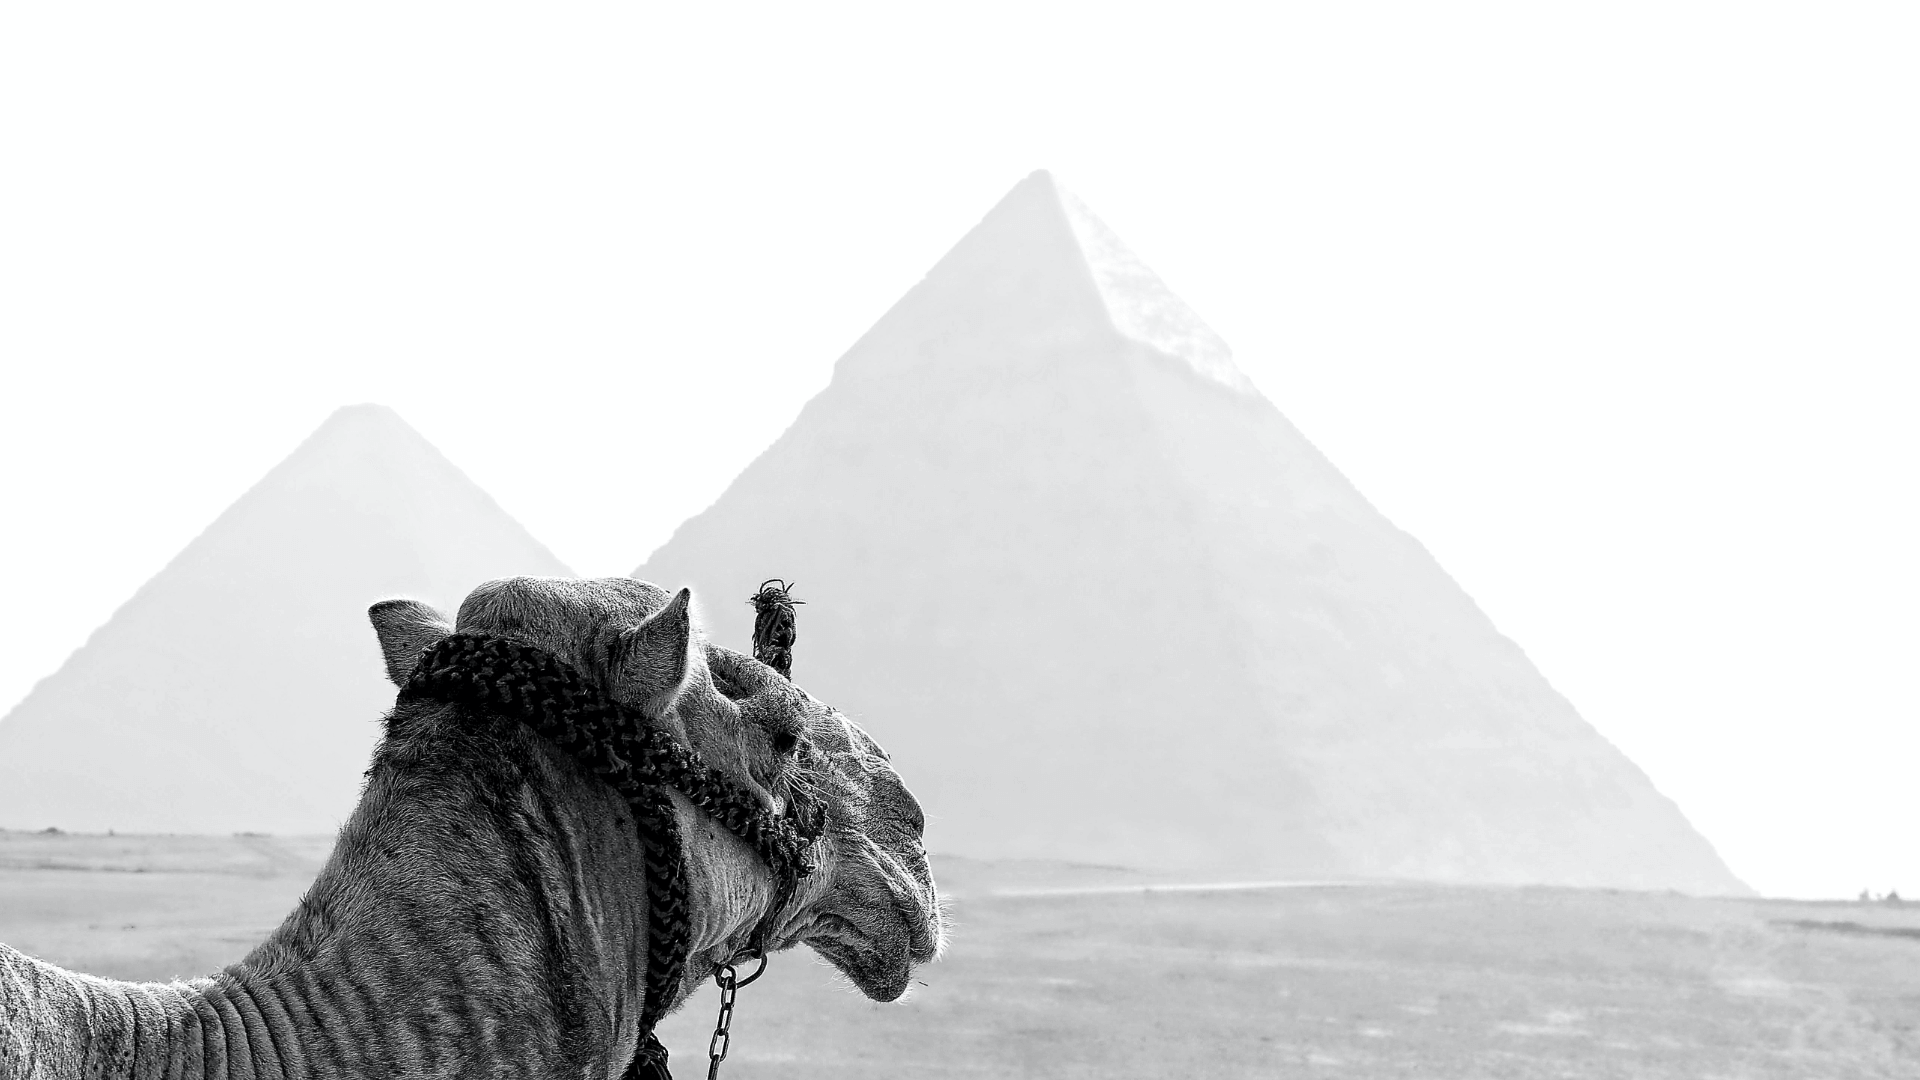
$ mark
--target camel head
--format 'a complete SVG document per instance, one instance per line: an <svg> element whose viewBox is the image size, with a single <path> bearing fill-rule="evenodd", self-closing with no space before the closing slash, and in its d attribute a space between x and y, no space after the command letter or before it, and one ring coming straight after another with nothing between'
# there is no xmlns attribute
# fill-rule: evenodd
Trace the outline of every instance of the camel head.
<svg viewBox="0 0 1920 1080"><path fill-rule="evenodd" d="M791 810L826 827L816 847L817 870L805 878L773 923L770 948L809 944L874 1000L891 1001L905 993L913 967L932 959L943 945L944 929L922 841L924 815L879 746L853 722L751 657L703 641L689 614L690 595L625 578L583 580L512 578L484 583L464 600L454 626L423 603L401 600L382 602L371 613L392 680L403 686L421 652L452 632L500 635L545 650L570 664L614 698L683 738L713 767L781 813ZM775 898L773 876L748 847L676 795L696 928L694 954L688 961L689 985L737 953Z"/></svg>

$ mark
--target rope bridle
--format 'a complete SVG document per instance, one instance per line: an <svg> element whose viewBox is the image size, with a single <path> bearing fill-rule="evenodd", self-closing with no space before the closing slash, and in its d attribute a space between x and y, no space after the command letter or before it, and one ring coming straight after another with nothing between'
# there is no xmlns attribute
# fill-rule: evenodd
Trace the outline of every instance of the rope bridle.
<svg viewBox="0 0 1920 1080"><path fill-rule="evenodd" d="M709 766L696 753L635 710L613 700L563 660L543 650L489 634L453 634L425 650L399 699L437 701L508 716L557 746L589 772L611 785L631 806L642 845L649 906L645 1004L639 1020L641 1043L626 1073L627 1080L670 1080L666 1049L653 1030L677 991L690 951L691 928L682 844L668 790L672 788L750 846L774 872L775 899L749 936L748 949L719 966L715 976L722 989L722 1024L710 1049L714 1071L723 1057L734 990L759 976L737 980L733 966L744 960L764 960L775 920L791 900L800 879L814 870L813 847L824 824L817 815L808 820L772 813L761 800ZM791 605L785 607L785 648L793 643Z"/></svg>

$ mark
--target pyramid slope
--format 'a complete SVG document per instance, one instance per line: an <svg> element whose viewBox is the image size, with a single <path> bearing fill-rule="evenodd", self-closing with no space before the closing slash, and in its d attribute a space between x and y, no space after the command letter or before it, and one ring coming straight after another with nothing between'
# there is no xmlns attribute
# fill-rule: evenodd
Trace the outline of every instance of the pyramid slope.
<svg viewBox="0 0 1920 1080"><path fill-rule="evenodd" d="M449 610L479 581L511 574L568 575L567 569L396 414L380 406L342 408L191 543L0 723L0 827L159 832L331 832L353 807L384 711L394 698L364 609L377 598L416 596Z"/></svg>
<svg viewBox="0 0 1920 1080"><path fill-rule="evenodd" d="M930 846L964 855L1065 858L1233 875L1343 875L1745 891L1708 845L1636 767L1588 726L1413 539L1382 518L1235 368L1224 344L1044 173L1015 189L839 361L832 382L706 512L688 521L635 575L701 590L713 634L744 641L751 611L738 602L762 575L790 577L807 599L795 677L870 726L928 805Z"/></svg>

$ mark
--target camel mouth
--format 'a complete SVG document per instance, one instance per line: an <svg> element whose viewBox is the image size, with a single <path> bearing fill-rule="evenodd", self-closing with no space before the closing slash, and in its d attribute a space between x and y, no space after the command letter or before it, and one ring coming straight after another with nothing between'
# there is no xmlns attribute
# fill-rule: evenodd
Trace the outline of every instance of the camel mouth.
<svg viewBox="0 0 1920 1080"><path fill-rule="evenodd" d="M910 966L915 966L935 960L945 948L945 923L937 894L929 882L923 897L916 888L910 897L896 897L895 913L908 935L907 955Z"/></svg>
<svg viewBox="0 0 1920 1080"><path fill-rule="evenodd" d="M804 939L809 945L853 983L866 997L881 1003L897 1001L909 989L913 969L937 957L944 944L944 934L936 906L916 904L910 909L896 903L875 932L839 914L822 913Z"/></svg>

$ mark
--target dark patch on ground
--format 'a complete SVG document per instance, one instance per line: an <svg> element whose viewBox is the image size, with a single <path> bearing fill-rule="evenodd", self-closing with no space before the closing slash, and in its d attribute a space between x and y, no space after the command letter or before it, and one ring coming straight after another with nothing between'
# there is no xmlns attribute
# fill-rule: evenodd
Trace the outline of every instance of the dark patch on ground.
<svg viewBox="0 0 1920 1080"><path fill-rule="evenodd" d="M1845 934L1893 937L1920 941L1920 927L1886 926L1871 926L1849 921L1839 922L1801 919L1797 920L1775 920L1773 925L1790 926L1802 930L1832 932Z"/></svg>

